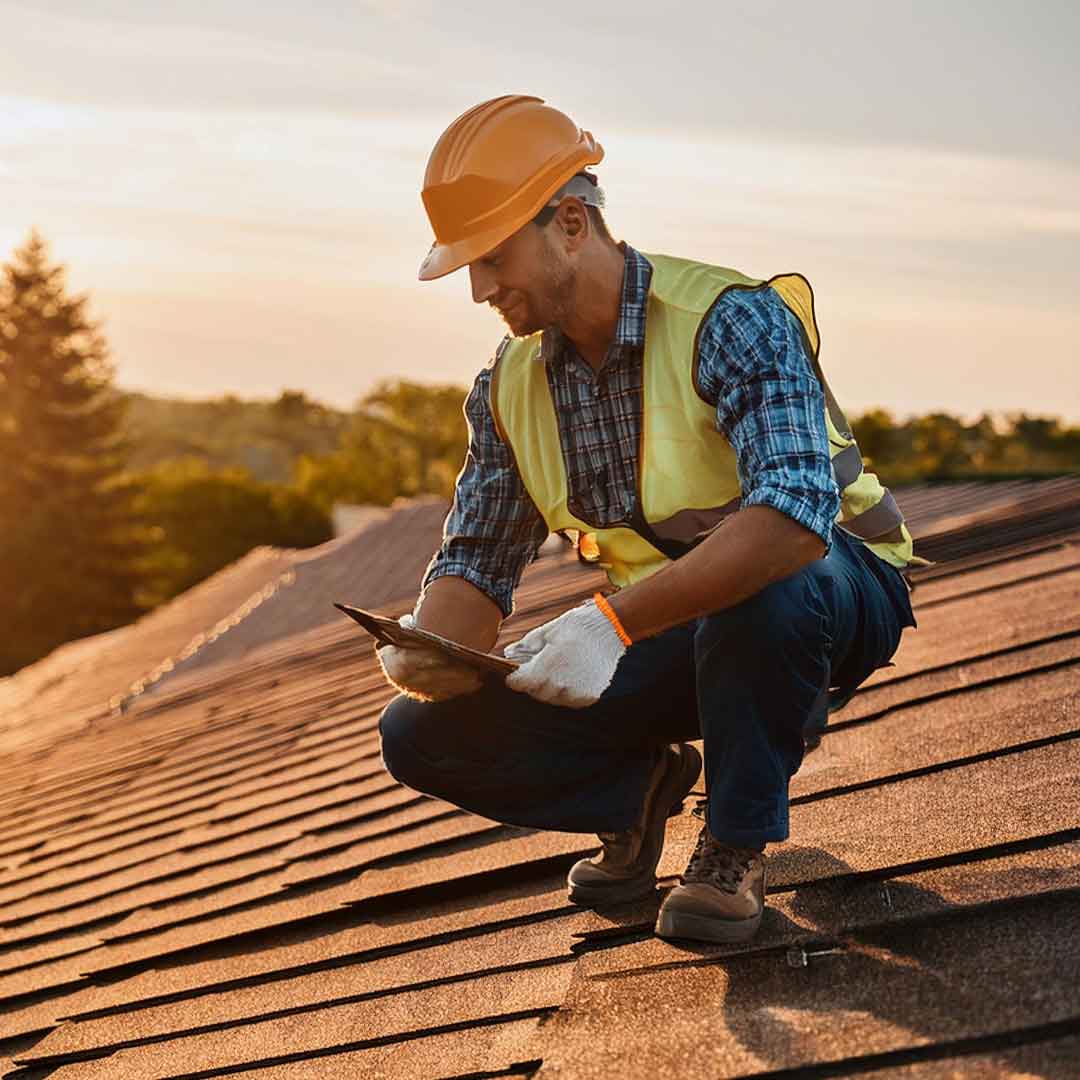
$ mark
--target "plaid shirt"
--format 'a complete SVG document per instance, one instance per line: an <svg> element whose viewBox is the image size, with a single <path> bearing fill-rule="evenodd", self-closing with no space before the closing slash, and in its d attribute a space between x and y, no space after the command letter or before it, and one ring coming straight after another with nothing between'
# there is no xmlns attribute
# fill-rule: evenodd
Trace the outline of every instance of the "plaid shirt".
<svg viewBox="0 0 1080 1080"><path fill-rule="evenodd" d="M825 423L823 393L806 354L801 326L772 289L730 290L712 307L699 336L698 392L716 409L716 426L735 450L744 506L768 505L796 520L830 545L832 525L839 511L839 496L832 472ZM599 529L627 520L638 488L638 451L643 409L642 370L647 300L652 267L642 255L624 244L626 261L618 323L602 369L597 374L558 331L546 333L543 354L558 423L572 513ZM443 544L428 567L422 587L447 574L464 578L493 599L507 616L520 575L549 533L546 524L527 492L508 448L496 430L490 406L491 364L477 378L464 407L469 427L468 451L445 526Z"/></svg>

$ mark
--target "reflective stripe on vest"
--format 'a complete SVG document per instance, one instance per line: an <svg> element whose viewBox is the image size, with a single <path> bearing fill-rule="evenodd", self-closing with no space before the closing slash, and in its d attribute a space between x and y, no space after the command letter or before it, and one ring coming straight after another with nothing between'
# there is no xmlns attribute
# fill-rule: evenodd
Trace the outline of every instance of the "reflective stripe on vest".
<svg viewBox="0 0 1080 1080"><path fill-rule="evenodd" d="M583 519L571 504L557 421L545 370L546 351L543 334L508 341L497 357L491 388L492 413L501 435L511 449L524 485L551 531L574 531L595 535L600 561L618 588L647 576L694 546L740 506L741 490L734 451L716 426L715 409L696 390L697 335L710 309L728 289L773 287L803 328L808 354L826 399L825 420L834 472L841 495L840 526L867 540L879 538L898 545L899 558L888 560L901 565L910 554L910 540L897 505L873 474L866 472L848 424L824 378L817 356L819 340L809 283L800 275L782 275L763 282L729 269L658 255L645 255L654 268L648 298L644 355L642 429L638 465L639 490L620 523L605 528Z"/></svg>

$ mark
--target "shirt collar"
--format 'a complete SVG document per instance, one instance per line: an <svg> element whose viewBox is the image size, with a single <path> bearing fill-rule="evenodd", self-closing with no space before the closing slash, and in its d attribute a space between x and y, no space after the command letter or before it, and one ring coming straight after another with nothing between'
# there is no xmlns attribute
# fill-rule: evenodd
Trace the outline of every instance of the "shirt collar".
<svg viewBox="0 0 1080 1080"><path fill-rule="evenodd" d="M647 303L653 267L645 258L628 244L622 244L625 255L625 266L619 314L613 341L613 346L636 347L644 347Z"/></svg>
<svg viewBox="0 0 1080 1080"><path fill-rule="evenodd" d="M621 247L625 256L624 272L618 318L611 348L616 350L639 349L644 347L647 304L653 268L643 256L628 244L622 242ZM542 337L542 359L549 360L565 356L565 337L559 330L548 330Z"/></svg>

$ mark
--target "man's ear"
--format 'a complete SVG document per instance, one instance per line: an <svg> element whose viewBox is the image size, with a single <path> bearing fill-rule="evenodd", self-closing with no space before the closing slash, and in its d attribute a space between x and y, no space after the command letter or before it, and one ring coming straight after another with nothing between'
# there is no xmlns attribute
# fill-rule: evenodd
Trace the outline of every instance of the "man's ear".
<svg viewBox="0 0 1080 1080"><path fill-rule="evenodd" d="M567 252L576 252L583 246L591 231L591 225L585 205L575 197L569 196L563 200L556 214L556 219L563 236Z"/></svg>

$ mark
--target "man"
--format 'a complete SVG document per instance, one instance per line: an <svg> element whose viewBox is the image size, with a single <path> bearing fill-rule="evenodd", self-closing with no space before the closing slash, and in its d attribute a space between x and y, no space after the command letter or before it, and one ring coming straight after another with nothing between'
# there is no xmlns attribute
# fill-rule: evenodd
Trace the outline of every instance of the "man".
<svg viewBox="0 0 1080 1080"><path fill-rule="evenodd" d="M603 851L570 869L569 898L590 905L630 900L654 891L666 819L694 786L702 759L689 740L703 737L707 816L687 871L662 904L657 929L663 936L711 941L746 941L759 927L765 890L764 847L788 836L787 782L825 726L827 710L894 654L903 627L915 625L900 569L913 563L911 539L893 500L863 465L848 428L820 373L810 287L796 274L759 282L727 269L637 251L610 238L595 177L585 170L604 155L590 134L536 98L509 96L483 103L460 117L440 138L428 163L422 196L437 239L419 271L425 281L468 266L474 301L496 307L511 331L465 403L471 438L442 543L425 576L414 624L479 649L491 650L523 569L550 531L575 532L597 555L616 588L530 632L505 652L522 666L501 685L456 667L426 649L381 648L384 671L404 693L386 708L381 723L385 764L401 782L500 821L539 828L598 833Z"/></svg>

